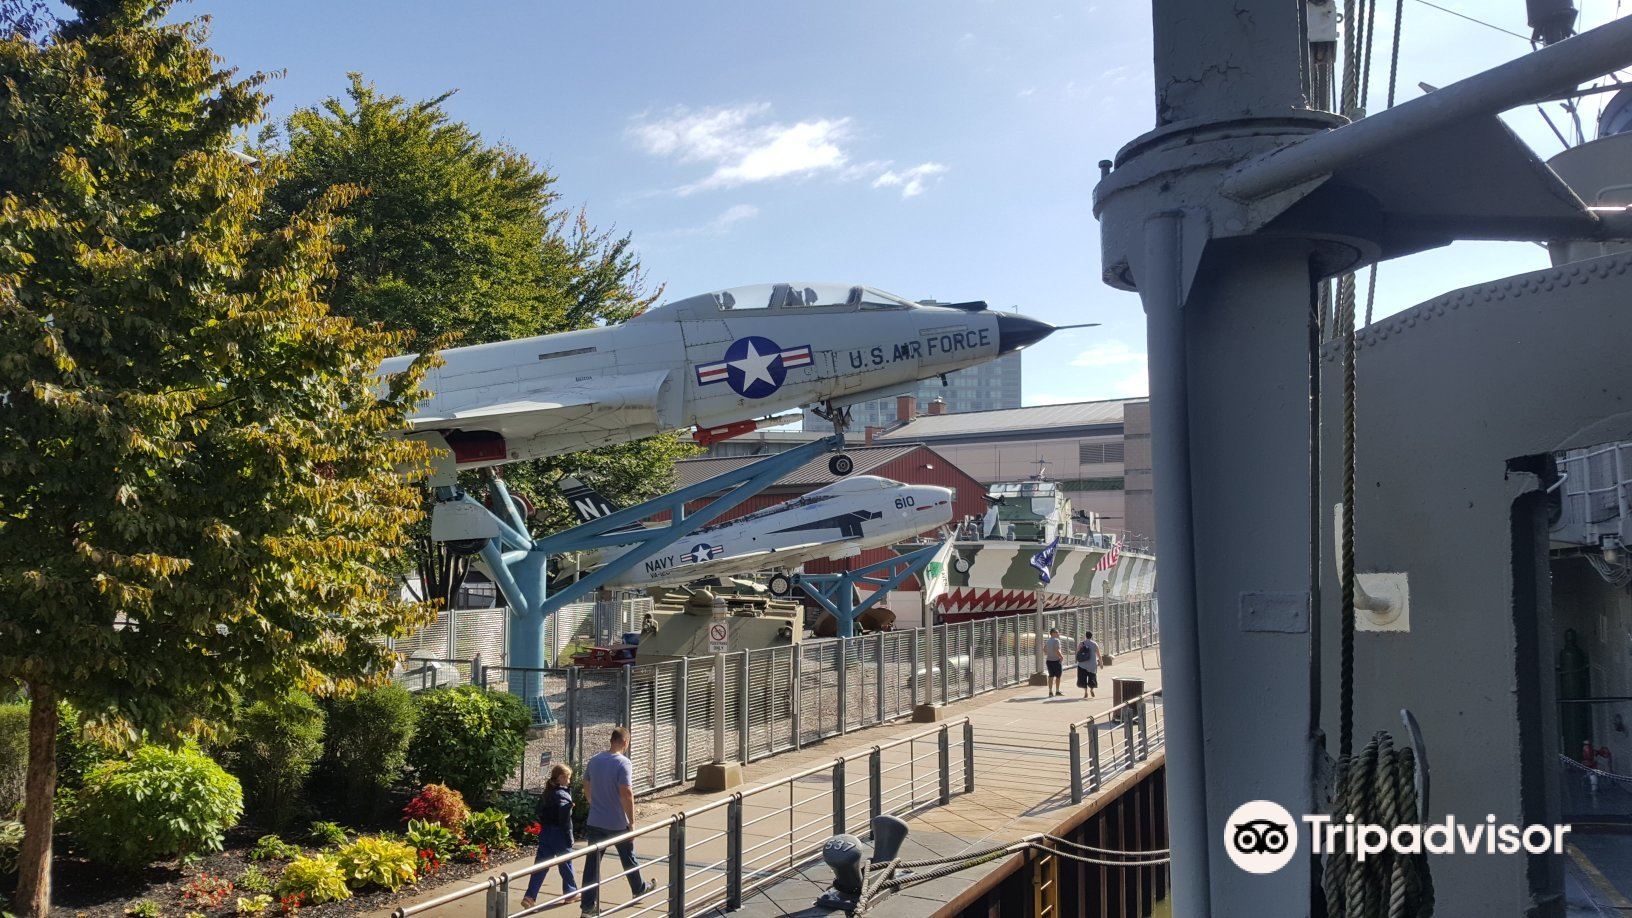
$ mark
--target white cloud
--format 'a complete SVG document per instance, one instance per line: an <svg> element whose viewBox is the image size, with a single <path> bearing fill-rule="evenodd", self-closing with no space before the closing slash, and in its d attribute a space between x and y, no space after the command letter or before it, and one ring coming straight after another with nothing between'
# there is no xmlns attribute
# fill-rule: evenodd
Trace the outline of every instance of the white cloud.
<svg viewBox="0 0 1632 918"><path fill-rule="evenodd" d="M1106 367L1119 366L1138 363L1142 367L1146 361L1145 352L1132 350L1125 342L1113 339L1101 342L1080 353L1072 362L1072 366L1087 367Z"/></svg>
<svg viewBox="0 0 1632 918"><path fill-rule="evenodd" d="M926 182L948 171L948 166L934 162L925 162L898 172L888 168L873 181L872 186L876 188L887 187L901 187L901 197L906 198L917 196L925 190Z"/></svg>
<svg viewBox="0 0 1632 918"><path fill-rule="evenodd" d="M765 121L771 106L765 102L741 106L706 109L698 112L680 107L657 119L638 119L629 129L630 136L649 154L672 158L681 162L711 164L714 170L704 178L679 189L680 194L834 171L846 165L849 157L839 144L848 139L850 118L806 120L790 124Z"/></svg>
<svg viewBox="0 0 1632 918"><path fill-rule="evenodd" d="M896 172L890 160L854 160L848 147L852 137L849 117L807 119L791 123L771 119L772 106L762 102L730 107L717 107L698 110L680 107L659 116L638 115L627 129L628 136L646 153L687 164L701 164L711 169L704 177L675 189L682 196L704 191L789 179L827 176L842 181L870 179L876 188L900 188L903 198L921 194L935 177L947 171L947 166L930 161Z"/></svg>

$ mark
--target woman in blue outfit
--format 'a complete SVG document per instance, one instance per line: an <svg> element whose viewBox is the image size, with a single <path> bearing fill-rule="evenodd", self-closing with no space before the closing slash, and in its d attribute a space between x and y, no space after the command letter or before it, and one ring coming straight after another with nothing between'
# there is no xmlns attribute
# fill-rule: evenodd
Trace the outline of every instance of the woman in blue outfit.
<svg viewBox="0 0 1632 918"><path fill-rule="evenodd" d="M537 812L540 827L535 863L569 852L574 847L573 822L573 801L571 793L572 770L564 764L556 764L552 770ZM570 859L559 864L558 869L563 885L564 904L576 901L578 886ZM525 909L535 905L547 869L531 874L522 904Z"/></svg>

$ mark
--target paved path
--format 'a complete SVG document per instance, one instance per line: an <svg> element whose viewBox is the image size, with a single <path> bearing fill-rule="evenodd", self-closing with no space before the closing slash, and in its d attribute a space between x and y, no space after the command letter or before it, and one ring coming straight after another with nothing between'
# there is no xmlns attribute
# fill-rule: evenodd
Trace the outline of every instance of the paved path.
<svg viewBox="0 0 1632 918"><path fill-rule="evenodd" d="M975 730L975 794L963 794L959 729L953 729L952 804L938 807L938 751L934 738L888 749L882 754L884 808L904 810L913 834L903 856L949 855L995 841L1011 840L1058 826L1070 809L1068 726L1109 708L1112 676L1144 677L1149 691L1160 687L1159 671L1143 669L1138 652L1119 657L1114 666L1102 671L1098 698L1086 701L1069 681L1063 697L1047 698L1040 687L1012 686L947 706L948 722L968 716ZM809 868L809 851L831 835L834 804L830 769L826 768L744 801L745 862L754 875L772 881L748 896L737 915L797 914L810 905L830 878L825 867ZM935 725L901 721L867 729L753 763L745 769L747 788L774 783L846 756L845 803L848 830L858 833L865 830L868 808L867 752L874 746L933 730ZM710 895L724 892L724 805L686 823L687 906L704 905ZM628 885L617 878L617 858L608 857L602 874L609 887L601 905L603 915L666 914L668 894L662 890L630 904ZM694 810L727 796L676 789L642 798L637 805L637 822L648 826L680 810ZM664 829L637 840L645 878L661 885L668 881L669 833ZM485 897L479 893L435 909L433 918L485 918ZM497 866L487 874L421 894L408 902L422 902L526 866L531 857ZM931 899L902 896L889 913L911 905L929 915ZM554 871L544 885L542 904L561 890ZM576 915L577 905L539 909L542 915ZM521 889L512 892L512 915L520 908ZM1150 649L1145 661L1155 668L1156 652ZM583 859L574 862L582 879Z"/></svg>

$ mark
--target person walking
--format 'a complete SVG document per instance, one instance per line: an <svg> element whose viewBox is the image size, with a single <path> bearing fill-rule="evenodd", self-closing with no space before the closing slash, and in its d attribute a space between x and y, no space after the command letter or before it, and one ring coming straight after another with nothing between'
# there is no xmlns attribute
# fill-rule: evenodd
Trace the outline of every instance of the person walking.
<svg viewBox="0 0 1632 918"><path fill-rule="evenodd" d="M1062 643L1057 628L1050 628L1048 637L1044 643L1044 651L1045 667L1047 675L1048 696L1064 695L1061 686L1063 663Z"/></svg>
<svg viewBox="0 0 1632 918"><path fill-rule="evenodd" d="M1084 690L1084 699L1094 697L1098 682L1097 674L1100 663L1100 647L1093 639L1093 635L1090 631L1085 633L1084 639L1078 644L1076 652L1077 685Z"/></svg>
<svg viewBox="0 0 1632 918"><path fill-rule="evenodd" d="M612 730L608 749L593 756L585 766L584 792L589 801L589 813L586 828L586 842L592 846L628 832L634 826L634 800L632 790L632 765L626 754L628 749L628 729L620 726ZM589 851L585 866L582 893L582 915L598 916L601 863L605 850ZM624 840L614 845L630 886L632 898L652 891L655 885L642 879L632 840Z"/></svg>
<svg viewBox="0 0 1632 918"><path fill-rule="evenodd" d="M540 828L534 864L571 851L574 845L573 828L573 814L574 804L571 793L572 771L566 764L556 764L552 769L537 811L537 819ZM568 860L557 865L563 886L563 904L576 901L578 897L572 862ZM541 870L531 874L522 903L523 908L530 908L535 905L543 882L548 871Z"/></svg>

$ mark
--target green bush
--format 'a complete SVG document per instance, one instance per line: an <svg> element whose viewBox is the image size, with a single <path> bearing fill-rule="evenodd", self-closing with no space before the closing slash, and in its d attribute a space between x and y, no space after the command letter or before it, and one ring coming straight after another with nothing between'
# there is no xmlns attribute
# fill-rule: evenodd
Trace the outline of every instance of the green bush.
<svg viewBox="0 0 1632 918"><path fill-rule="evenodd" d="M507 814L497 809L487 809L471 814L464 827L466 837L472 842L486 846L490 849L509 847L511 843L510 828Z"/></svg>
<svg viewBox="0 0 1632 918"><path fill-rule="evenodd" d="M336 823L328 821L314 821L309 825L308 837L315 846L322 847L335 847L346 844L348 836L344 828Z"/></svg>
<svg viewBox="0 0 1632 918"><path fill-rule="evenodd" d="M287 860L300 856L301 852L299 846L286 842L279 836L275 834L268 834L260 837L247 855L251 861L274 860Z"/></svg>
<svg viewBox="0 0 1632 918"><path fill-rule="evenodd" d="M418 769L421 781L451 785L472 800L484 801L514 772L524 755L531 716L525 705L515 696L467 685L418 693L416 699L419 709L419 723L409 750L410 762Z"/></svg>
<svg viewBox="0 0 1632 918"><path fill-rule="evenodd" d="M458 834L440 824L419 820L413 820L409 822L405 837L408 844L417 851L430 851L438 861L446 861L454 855L463 844Z"/></svg>
<svg viewBox="0 0 1632 918"><path fill-rule="evenodd" d="M23 802L28 752L28 737L29 705L25 703L0 704L0 818L7 818L19 811Z"/></svg>
<svg viewBox="0 0 1632 918"><path fill-rule="evenodd" d="M19 822L7 820L0 820L0 878L8 877L16 873L23 836L23 825Z"/></svg>
<svg viewBox="0 0 1632 918"><path fill-rule="evenodd" d="M302 904L312 905L349 898L352 894L338 860L333 855L318 854L308 857L297 857L285 867L277 887L279 897L299 896Z"/></svg>
<svg viewBox="0 0 1632 918"><path fill-rule="evenodd" d="M234 727L230 750L232 768L244 785L250 810L270 826L282 827L289 823L307 777L322 752L324 714L313 699L304 693L296 692L276 701L256 703L245 710Z"/></svg>
<svg viewBox="0 0 1632 918"><path fill-rule="evenodd" d="M60 702L56 746L58 775L57 782L59 790L75 791L83 785L85 775L97 765L120 756L118 749L88 733L85 719L79 710L67 702Z"/></svg>
<svg viewBox="0 0 1632 918"><path fill-rule="evenodd" d="M135 868L175 854L187 859L199 853L220 851L225 830L235 825L242 812L242 792L238 781L197 749L189 747L173 750L156 745L139 746L129 759L106 762L92 769L65 820L75 839L92 859L120 868Z"/></svg>
<svg viewBox="0 0 1632 918"><path fill-rule="evenodd" d="M351 696L335 698L328 702L328 736L322 770L327 782L334 787L337 796L368 815L376 814L387 793L400 779L407 762L408 747L415 731L418 711L410 694L397 684L386 685L360 690Z"/></svg>
<svg viewBox="0 0 1632 918"><path fill-rule="evenodd" d="M394 891L402 886L413 883L417 877L418 861L416 849L407 843L377 837L360 837L340 850L337 855L339 865L352 886L359 888L375 885Z"/></svg>

